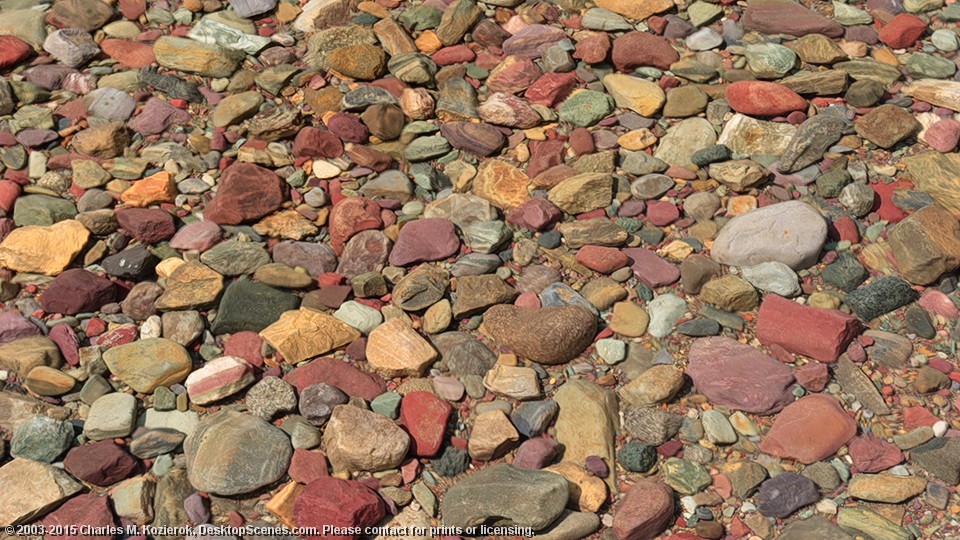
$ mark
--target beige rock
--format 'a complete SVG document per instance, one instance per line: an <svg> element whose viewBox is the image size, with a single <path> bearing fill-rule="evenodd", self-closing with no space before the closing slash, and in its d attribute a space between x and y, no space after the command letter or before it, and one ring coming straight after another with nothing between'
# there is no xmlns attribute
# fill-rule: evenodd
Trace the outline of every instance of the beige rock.
<svg viewBox="0 0 960 540"><path fill-rule="evenodd" d="M501 364L497 364L487 372L484 378L484 386L492 392L519 400L537 398L540 394L539 380L536 371L530 368L510 366Z"/></svg>
<svg viewBox="0 0 960 540"><path fill-rule="evenodd" d="M756 307L759 301L758 294L752 285L746 281L734 275L727 275L710 281L703 285L700 292L702 299L706 302L728 311L748 311Z"/></svg>
<svg viewBox="0 0 960 540"><path fill-rule="evenodd" d="M683 372L672 366L666 365L658 365L652 367L644 372L638 377L622 387L619 391L621 399L633 405L640 407L651 407L663 403L667 403L672 400L683 386L684 378Z"/></svg>
<svg viewBox="0 0 960 540"><path fill-rule="evenodd" d="M347 344L360 337L360 333L348 325L329 315L306 308L284 312L277 321L260 332L260 336L281 353L287 363L297 363L312 357L324 354Z"/></svg>
<svg viewBox="0 0 960 540"><path fill-rule="evenodd" d="M373 472L393 468L400 465L408 450L410 439L406 432L387 417L352 405L337 405L334 410L324 430L323 447L335 472L369 471Z"/></svg>
<svg viewBox="0 0 960 540"><path fill-rule="evenodd" d="M281 520L287 527L292 528L297 527L294 518L294 510L296 500L305 488L305 485L294 481L290 481L277 491L264 505L267 510Z"/></svg>
<svg viewBox="0 0 960 540"><path fill-rule="evenodd" d="M71 142L74 149L83 154L104 159L110 159L122 155L124 150L130 143L130 133L123 121L115 121L88 128L76 134Z"/></svg>
<svg viewBox="0 0 960 540"><path fill-rule="evenodd" d="M220 101L210 116L211 121L215 127L225 127L243 120L252 116L256 113L263 102L263 97L259 92L253 91L248 91L235 94L227 97Z"/></svg>
<svg viewBox="0 0 960 540"><path fill-rule="evenodd" d="M602 458L607 464L615 463L615 438L619 430L619 410L615 393L586 380L573 379L562 385L553 398L559 404L559 411L555 425L557 441L565 448L562 461L579 465L585 462L586 457L593 455ZM606 480L609 488L615 491L616 487L613 475L609 475Z"/></svg>
<svg viewBox="0 0 960 540"><path fill-rule="evenodd" d="M498 159L491 159L483 162L479 168L472 185L472 193L489 201L501 209L508 209L519 205L529 198L528 190L529 177L521 170L509 163Z"/></svg>
<svg viewBox="0 0 960 540"><path fill-rule="evenodd" d="M12 433L19 424L29 419L36 414L44 414L58 420L67 420L70 416L70 410L45 403L28 396L6 392L0 392L0 429Z"/></svg>
<svg viewBox="0 0 960 540"><path fill-rule="evenodd" d="M674 4L672 0L595 0L597 6L619 14L631 19L644 20L652 15L664 12L672 8Z"/></svg>
<svg viewBox="0 0 960 540"><path fill-rule="evenodd" d="M926 479L910 476L905 477L880 474L854 474L848 487L848 495L855 498L870 501L888 503L900 503L923 492L926 486Z"/></svg>
<svg viewBox="0 0 960 540"><path fill-rule="evenodd" d="M184 381L192 369L192 361L188 352L179 343L163 338L149 338L111 348L103 353L103 359L112 374L138 392L150 393L159 386L167 386Z"/></svg>
<svg viewBox="0 0 960 540"><path fill-rule="evenodd" d="M188 261L175 269L167 279L165 292L156 300L156 308L162 310L181 310L208 307L215 302L223 287L223 276L198 261Z"/></svg>
<svg viewBox="0 0 960 540"><path fill-rule="evenodd" d="M42 396L60 396L70 391L77 384L77 380L73 377L66 373L57 369L45 366L37 366L28 373L24 381L24 385L33 393Z"/></svg>
<svg viewBox="0 0 960 540"><path fill-rule="evenodd" d="M63 470L43 463L25 459L15 459L0 468L0 486L4 486L3 495L0 499L0 526L6 526L23 524L43 515L58 504L82 490L83 486Z"/></svg>
<svg viewBox="0 0 960 540"><path fill-rule="evenodd" d="M738 192L744 192L748 189L762 182L769 176L769 172L757 162L747 159L741 160L733 160L711 164L709 169L710 176L725 185Z"/></svg>
<svg viewBox="0 0 960 540"><path fill-rule="evenodd" d="M44 336L34 336L16 340L0 345L0 368L18 373L24 376L38 366L44 366L58 368L62 364L59 349L54 342Z"/></svg>
<svg viewBox="0 0 960 540"><path fill-rule="evenodd" d="M626 337L640 337L645 333L649 322L649 315L643 307L633 302L626 301L616 303L613 307L612 317L609 322L609 328L616 333Z"/></svg>
<svg viewBox="0 0 960 540"><path fill-rule="evenodd" d="M468 443L468 451L473 460L488 461L498 458L508 451L519 439L519 434L502 410L492 410L479 415L475 419Z"/></svg>
<svg viewBox="0 0 960 540"><path fill-rule="evenodd" d="M565 212L571 214L577 214L608 206L612 199L613 182L612 175L605 173L582 173L562 181L549 191L548 200L556 205Z"/></svg>
<svg viewBox="0 0 960 540"><path fill-rule="evenodd" d="M226 49L216 45L202 43L191 39L167 36L162 36L154 43L153 51L158 64L165 67L208 77L228 77L233 74L244 57L242 52Z"/></svg>
<svg viewBox="0 0 960 540"><path fill-rule="evenodd" d="M607 499L607 487L603 480L586 471L583 467L570 462L562 462L545 468L544 470L564 476L567 480L570 493L569 506L576 510L586 512L597 512Z"/></svg>
<svg viewBox="0 0 960 540"><path fill-rule="evenodd" d="M425 339L420 336L417 332L400 318L388 320L371 332L368 338L366 349L367 360L376 371L388 377L409 377L422 375L428 366L437 358L438 354Z"/></svg>
<svg viewBox="0 0 960 540"><path fill-rule="evenodd" d="M627 75L614 73L603 78L603 84L609 94L613 97L617 107L629 109L644 116L651 116L657 113L666 101L665 93L656 83Z"/></svg>
<svg viewBox="0 0 960 540"><path fill-rule="evenodd" d="M14 229L0 242L0 265L14 271L36 273L53 276L59 274L68 267L73 260L82 250L91 233L77 220L64 220L49 226L27 226Z"/></svg>
<svg viewBox="0 0 960 540"><path fill-rule="evenodd" d="M266 217L253 226L254 231L262 235L271 237L298 240L316 234L318 230L316 226L295 210L290 209Z"/></svg>
<svg viewBox="0 0 960 540"><path fill-rule="evenodd" d="M153 503L156 486L156 480L152 473L124 480L110 489L110 496L116 515L137 525L144 525L150 523L154 518Z"/></svg>

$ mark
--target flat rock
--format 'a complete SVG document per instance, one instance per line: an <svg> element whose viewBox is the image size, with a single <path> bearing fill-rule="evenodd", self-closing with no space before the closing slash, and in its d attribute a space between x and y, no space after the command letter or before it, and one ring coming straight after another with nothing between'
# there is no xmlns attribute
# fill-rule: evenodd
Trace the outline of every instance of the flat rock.
<svg viewBox="0 0 960 540"><path fill-rule="evenodd" d="M560 475L548 472L519 469L507 464L498 464L484 469L459 481L448 490L441 503L441 512L445 526L456 527L470 527L488 523L498 526L512 526L529 527L536 531L547 527L563 512L568 496L567 481Z"/></svg>
<svg viewBox="0 0 960 540"><path fill-rule="evenodd" d="M794 378L790 368L750 347L725 337L709 337L696 340L690 350L687 372L699 392L707 396L711 402L747 412L766 415L775 413L793 401L793 397L789 390Z"/></svg>
<svg viewBox="0 0 960 540"><path fill-rule="evenodd" d="M760 444L761 451L783 458L791 458L807 464L825 459L832 455L856 434L856 423L844 411L834 397L821 394L813 394L802 398L784 409L777 417L772 427ZM815 432L809 431L809 424L815 417L818 428Z"/></svg>

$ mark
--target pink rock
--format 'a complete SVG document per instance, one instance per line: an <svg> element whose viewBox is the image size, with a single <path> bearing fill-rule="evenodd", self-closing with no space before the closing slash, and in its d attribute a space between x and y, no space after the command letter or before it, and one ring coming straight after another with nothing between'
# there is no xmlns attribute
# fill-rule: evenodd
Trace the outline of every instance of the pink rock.
<svg viewBox="0 0 960 540"><path fill-rule="evenodd" d="M661 227L671 224L679 218L680 214L679 210L676 205L667 201L651 201L647 203L647 210L646 214L651 223L656 226Z"/></svg>
<svg viewBox="0 0 960 540"><path fill-rule="evenodd" d="M835 362L840 354L844 352L851 341L861 331L861 326L857 318L836 310L805 306L770 293L765 297L758 313L758 323L756 329L756 337L765 345L778 344L791 353L801 354L825 362Z"/></svg>
<svg viewBox="0 0 960 540"><path fill-rule="evenodd" d="M425 218L409 222L402 227L389 257L390 264L396 266L404 266L409 264L443 260L453 255L459 251L460 245L453 223L445 219L439 218Z"/></svg>
<svg viewBox="0 0 960 540"><path fill-rule="evenodd" d="M191 401L198 404L205 404L217 401L234 394L253 383L255 379L252 366L243 359L230 356L225 356L211 360L200 368L190 373L185 382L186 389Z"/></svg>
<svg viewBox="0 0 960 540"><path fill-rule="evenodd" d="M507 57L495 68L491 71L486 83L489 89L496 92L502 92L511 94L522 91L530 87L543 73L539 66L530 58L526 56L513 55Z"/></svg>
<svg viewBox="0 0 960 540"><path fill-rule="evenodd" d="M541 307L541 303L539 297L536 293L530 292L526 292L519 295L513 304L520 307L538 308Z"/></svg>
<svg viewBox="0 0 960 540"><path fill-rule="evenodd" d="M344 112L339 112L331 116L327 122L327 126L332 133L344 141L356 143L366 143L369 137L369 130L356 115Z"/></svg>
<svg viewBox="0 0 960 540"><path fill-rule="evenodd" d="M544 437L536 437L523 442L517 450L512 464L516 467L524 469L541 469L549 465L560 451L559 443L555 439Z"/></svg>
<svg viewBox="0 0 960 540"><path fill-rule="evenodd" d="M283 380L297 388L298 392L313 384L326 383L336 387L351 397L361 397L369 401L386 391L386 385L381 377L363 372L345 361L325 357L316 359L304 365L294 369L284 376Z"/></svg>
<svg viewBox="0 0 960 540"><path fill-rule="evenodd" d="M65 470L77 478L91 484L103 487L112 485L135 474L138 468L138 461L112 440L104 440L75 447L68 452L63 462Z"/></svg>
<svg viewBox="0 0 960 540"><path fill-rule="evenodd" d="M815 362L811 362L799 367L794 370L794 375L798 383L804 388L811 392L818 392L822 391L829 381L829 372L826 364Z"/></svg>
<svg viewBox="0 0 960 540"><path fill-rule="evenodd" d="M320 451L313 451L297 447L294 451L288 473L293 480L302 484L307 484L318 478L329 476L328 469L328 463L324 453Z"/></svg>
<svg viewBox="0 0 960 540"><path fill-rule="evenodd" d="M378 229L383 225L380 215L380 206L373 201L363 197L348 197L334 205L330 213L329 222L330 245L336 255L340 255L344 245L352 236L360 231Z"/></svg>
<svg viewBox="0 0 960 540"><path fill-rule="evenodd" d="M68 534L46 534L45 538L61 540L110 540L114 539L114 534L90 534L94 531L100 532L116 526L116 522L108 504L108 498L91 493L86 493L70 499L56 510L43 519L42 524L48 531L61 530Z"/></svg>
<svg viewBox="0 0 960 540"><path fill-rule="evenodd" d="M656 538L673 522L674 514L674 494L672 489L658 479L642 479L634 483L614 511L613 522L613 529L617 540L643 540Z"/></svg>
<svg viewBox="0 0 960 540"><path fill-rule="evenodd" d="M878 37L880 41L894 49L900 49L910 47L924 34L927 29L927 24L921 19L913 15L902 13L897 15L881 28L878 33Z"/></svg>
<svg viewBox="0 0 960 540"><path fill-rule="evenodd" d="M400 424L405 427L411 437L410 453L419 457L433 457L438 453L443 441L446 425L453 408L447 403L429 392L421 391L416 391L407 394L402 398L400 409Z"/></svg>
<svg viewBox="0 0 960 540"><path fill-rule="evenodd" d="M764 415L773 414L792 402L794 397L789 390L795 378L791 368L765 355L756 349L727 337L710 337L699 339L693 343L688 354L689 361L687 374L693 381L698 391L706 396L712 403L751 413Z"/></svg>
<svg viewBox="0 0 960 540"><path fill-rule="evenodd" d="M614 248L600 246L586 245L579 249L575 257L576 261L590 269L601 273L608 274L626 266L629 262L629 258L619 250Z"/></svg>
<svg viewBox="0 0 960 540"><path fill-rule="evenodd" d="M952 119L947 119L935 123L928 128L924 133L923 138L925 142L936 150L942 153L950 152L955 148L960 140L960 122Z"/></svg>
<svg viewBox="0 0 960 540"><path fill-rule="evenodd" d="M627 248L622 251L631 261L631 267L635 276L649 287L654 288L675 283L680 277L680 272L677 267L658 256L654 251L642 248Z"/></svg>
<svg viewBox="0 0 960 540"><path fill-rule="evenodd" d="M234 333L227 337L224 343L224 356L231 356L241 358L245 360L252 365L259 367L263 365L263 358L261 353L263 341L257 333L250 331L243 331Z"/></svg>
<svg viewBox="0 0 960 540"><path fill-rule="evenodd" d="M562 100L576 87L577 79L573 73L561 73L549 72L540 77L525 90L524 95L532 104L539 104L548 107L552 107L557 103Z"/></svg>
<svg viewBox="0 0 960 540"><path fill-rule="evenodd" d="M34 324L14 310L10 311L0 312L0 344L8 343L19 339L41 335L40 329Z"/></svg>
<svg viewBox="0 0 960 540"><path fill-rule="evenodd" d="M778 457L795 459L805 464L809 464L830 457L856 434L857 426L855 421L847 415L835 398L824 394L812 394L798 400L784 409L777 417L759 447L762 452Z"/></svg>
<svg viewBox="0 0 960 540"><path fill-rule="evenodd" d="M72 315L83 312L99 310L101 306L117 301L117 289L113 282L92 272L82 269L70 269L62 273L51 282L40 298L40 304L44 311L51 313L60 313L66 315Z"/></svg>
<svg viewBox="0 0 960 540"><path fill-rule="evenodd" d="M506 218L507 223L520 227L526 228L532 231L540 231L545 229L560 219L562 212L554 204L543 198L536 197L531 198L508 212Z"/></svg>
<svg viewBox="0 0 960 540"><path fill-rule="evenodd" d="M779 116L805 109L807 105L806 101L798 94L785 86L775 83L762 81L738 81L729 85L725 91L725 96L731 107L737 112L753 116Z"/></svg>
<svg viewBox="0 0 960 540"><path fill-rule="evenodd" d="M953 319L960 317L960 311L947 295L936 289L930 289L926 290L921 296L918 302L920 306L929 311L933 312L946 318Z"/></svg>
<svg viewBox="0 0 960 540"><path fill-rule="evenodd" d="M48 336L57 346L62 356L70 366L77 366L79 363L79 340L77 334L69 324L59 324L51 328Z"/></svg>
<svg viewBox="0 0 960 540"><path fill-rule="evenodd" d="M618 71L627 72L633 72L637 67L651 66L664 70L669 69L671 64L679 60L679 54L664 38L645 32L633 31L616 38L613 43L612 54L612 60Z"/></svg>
<svg viewBox="0 0 960 540"><path fill-rule="evenodd" d="M190 123L192 117L189 112L174 107L165 101L155 98L150 98L139 113L128 123L129 127L135 131L144 135L155 135L163 132L173 125L182 125Z"/></svg>
<svg viewBox="0 0 960 540"><path fill-rule="evenodd" d="M890 468L902 462L903 455L899 448L893 444L870 436L861 436L855 438L848 443L848 452L857 470L862 473L876 473Z"/></svg>
<svg viewBox="0 0 960 540"><path fill-rule="evenodd" d="M431 58L437 65L442 66L471 62L476 58L475 52L466 45L463 44L450 47L444 47L432 55Z"/></svg>
<svg viewBox="0 0 960 540"><path fill-rule="evenodd" d="M145 43L140 43L123 39L106 39L99 45L106 55L128 68L136 69L147 67L156 62L156 60L151 46Z"/></svg>
<svg viewBox="0 0 960 540"><path fill-rule="evenodd" d="M204 220L191 223L178 230L171 239L169 243L170 247L180 250L197 250L201 252L208 250L218 243L222 238L222 231L216 223Z"/></svg>

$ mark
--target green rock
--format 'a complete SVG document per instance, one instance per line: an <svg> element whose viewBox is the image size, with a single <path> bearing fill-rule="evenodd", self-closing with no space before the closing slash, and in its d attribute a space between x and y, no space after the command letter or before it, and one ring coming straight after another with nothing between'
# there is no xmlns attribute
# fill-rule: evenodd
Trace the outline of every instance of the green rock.
<svg viewBox="0 0 960 540"><path fill-rule="evenodd" d="M298 309L300 299L294 294L276 289L257 282L241 279L228 284L223 294L216 317L211 326L211 331L216 334L227 334L245 331L258 332L277 321L283 312Z"/></svg>
<svg viewBox="0 0 960 540"><path fill-rule="evenodd" d="M845 72L855 80L872 80L880 83L886 87L891 85L902 77L900 72L896 67L875 60L862 58L834 64L833 68Z"/></svg>
<svg viewBox="0 0 960 540"><path fill-rule="evenodd" d="M833 5L834 10L833 17L837 22L844 26L867 25L873 23L873 17L865 11L845 3L834 0Z"/></svg>
<svg viewBox="0 0 960 540"><path fill-rule="evenodd" d="M683 494L690 495L697 493L711 484L712 479L708 471L700 464L676 458L669 458L663 463L661 468L665 482L676 491Z"/></svg>
<svg viewBox="0 0 960 540"><path fill-rule="evenodd" d="M623 468L631 472L645 472L651 469L657 460L657 453L654 447L630 441L625 444L618 454L618 460Z"/></svg>
<svg viewBox="0 0 960 540"><path fill-rule="evenodd" d="M797 62L797 55L790 49L782 45L771 43L762 43L747 46L745 55L749 69L756 77L763 79L773 79L782 77L791 71Z"/></svg>
<svg viewBox="0 0 960 540"><path fill-rule="evenodd" d="M410 161L424 161L436 158L444 155L450 151L451 147L448 141L442 136L430 136L428 137L421 137L414 140L404 149L404 158Z"/></svg>
<svg viewBox="0 0 960 540"><path fill-rule="evenodd" d="M584 90L573 94L558 107L558 113L561 120L580 127L586 127L594 125L613 111L614 104L610 96L604 93L588 90Z"/></svg>
<svg viewBox="0 0 960 540"><path fill-rule="evenodd" d="M176 403L177 397L175 393L167 387L162 386L157 388L154 390L153 401L153 408L157 411L171 411L176 409Z"/></svg>
<svg viewBox="0 0 960 540"><path fill-rule="evenodd" d="M74 438L74 429L70 423L54 419L42 414L36 414L17 425L10 443L10 453L13 457L51 463L71 446Z"/></svg>
<svg viewBox="0 0 960 540"><path fill-rule="evenodd" d="M837 524L846 531L852 534L861 535L878 540L913 540L914 536L906 530L895 525L877 512L864 507L844 507L839 510Z"/></svg>
<svg viewBox="0 0 960 540"><path fill-rule="evenodd" d="M944 79L951 77L956 71L956 65L951 61L945 58L924 53L915 53L910 56L906 63L906 69L909 75L915 78L921 78Z"/></svg>
<svg viewBox="0 0 960 540"><path fill-rule="evenodd" d="M838 197L845 186L852 182L852 178L846 170L842 168L835 168L827 171L816 179L816 183L818 194L825 198L834 198Z"/></svg>
<svg viewBox="0 0 960 540"><path fill-rule="evenodd" d="M867 279L868 273L859 262L855 256L848 253L844 253L838 257L838 259L824 268L822 275L824 281L835 286L840 289L848 292L855 289Z"/></svg>
<svg viewBox="0 0 960 540"><path fill-rule="evenodd" d="M370 404L372 410L377 413L395 420L398 416L400 403L402 398L398 393L390 391L382 394L373 399Z"/></svg>
<svg viewBox="0 0 960 540"><path fill-rule="evenodd" d="M10 81L10 86L18 99L25 104L30 104L50 101L51 94L48 90L28 81Z"/></svg>
<svg viewBox="0 0 960 540"><path fill-rule="evenodd" d="M688 6L687 11L690 19L690 23L698 27L711 22L717 17L723 13L723 9L718 5L702 1L698 1Z"/></svg>
<svg viewBox="0 0 960 540"><path fill-rule="evenodd" d="M440 23L443 13L441 10L431 5L421 4L414 7L404 10L398 18L399 22L409 31L419 31L436 28Z"/></svg>
<svg viewBox="0 0 960 540"><path fill-rule="evenodd" d="M41 194L33 194L20 197L16 201L13 214L15 224L20 227L31 225L48 226L61 221L71 219L77 215L77 210L73 203L68 200Z"/></svg>
<svg viewBox="0 0 960 540"><path fill-rule="evenodd" d="M230 240L221 243L202 254L200 258L201 262L220 274L228 276L236 276L253 273L259 267L270 263L270 257L261 243L247 242L242 242L238 240Z"/></svg>
<svg viewBox="0 0 960 540"><path fill-rule="evenodd" d="M922 13L938 9L944 5L944 0L904 0L903 5L905 10L910 13Z"/></svg>
<svg viewBox="0 0 960 540"><path fill-rule="evenodd" d="M436 514L437 506L437 501L436 497L430 489L423 483L416 483L411 490L414 497L420 504L423 509L431 517Z"/></svg>

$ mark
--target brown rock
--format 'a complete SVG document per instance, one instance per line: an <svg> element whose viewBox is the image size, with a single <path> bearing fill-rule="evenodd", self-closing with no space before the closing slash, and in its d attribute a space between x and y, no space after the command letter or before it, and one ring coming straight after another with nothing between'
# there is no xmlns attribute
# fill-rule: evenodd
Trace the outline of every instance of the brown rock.
<svg viewBox="0 0 960 540"><path fill-rule="evenodd" d="M350 405L337 405L334 410L324 430L323 441L323 448L335 472L364 471L378 471L399 466L407 453L410 443L410 436L389 418L373 412Z"/></svg>
<svg viewBox="0 0 960 540"><path fill-rule="evenodd" d="M259 335L282 354L287 363L294 364L315 356L321 355L345 345L360 337L360 333L348 325L329 315L305 308L284 312L277 321L261 331Z"/></svg>
<svg viewBox="0 0 960 540"><path fill-rule="evenodd" d="M368 337L366 352L367 360L375 370L388 377L404 377L421 376L429 365L437 358L438 354L425 339L421 336L402 319L395 318L387 321L373 330Z"/></svg>
<svg viewBox="0 0 960 540"><path fill-rule="evenodd" d="M49 510L83 489L82 485L61 469L40 462L24 459L15 459L0 468L0 485L5 486L4 496L0 498L0 525L6 526L23 524L43 515Z"/></svg>
<svg viewBox="0 0 960 540"><path fill-rule="evenodd" d="M124 149L130 145L130 136L125 124L121 121L115 121L88 128L76 134L72 140L72 145L75 150L82 154L105 159L111 159L123 154Z"/></svg>
<svg viewBox="0 0 960 540"><path fill-rule="evenodd" d="M202 43L191 39L168 36L162 36L154 43L153 50L158 64L164 67L208 77L229 77L233 74L244 57L242 52L226 49L216 45Z"/></svg>
<svg viewBox="0 0 960 540"><path fill-rule="evenodd" d="M529 179L524 172L507 162L497 159L491 159L483 162L479 168L472 185L472 193L489 201L501 209L509 209L520 205L529 198L528 189Z"/></svg>
<svg viewBox="0 0 960 540"><path fill-rule="evenodd" d="M223 287L223 277L202 263L195 261L189 261L177 267L166 280L166 288L163 294L156 300L155 307L161 310L175 310L194 309L208 307L215 302Z"/></svg>
<svg viewBox="0 0 960 540"><path fill-rule="evenodd" d="M362 80L372 80L378 78L383 72L386 62L386 55L382 47L363 43L335 49L326 55L326 63L329 69L350 78Z"/></svg>
<svg viewBox="0 0 960 540"><path fill-rule="evenodd" d="M623 498L614 513L613 528L617 540L649 540L657 537L673 522L674 512L674 494L671 488L661 481L656 479L642 479L633 485Z"/></svg>
<svg viewBox="0 0 960 540"><path fill-rule="evenodd" d="M0 345L0 368L18 373L24 376L38 366L59 367L62 361L58 347L54 342L44 336L34 336L20 339Z"/></svg>
<svg viewBox="0 0 960 540"><path fill-rule="evenodd" d="M468 443L468 450L471 457L476 460L487 461L500 457L519 440L519 434L505 414L499 410L492 410L479 415L475 419Z"/></svg>
<svg viewBox="0 0 960 540"><path fill-rule="evenodd" d="M518 354L539 363L550 365L564 363L578 356L592 343L597 327L596 318L586 309L573 305L538 308L523 308L512 305L501 304L491 307L484 315L482 331L497 343L511 349Z"/></svg>
<svg viewBox="0 0 960 540"><path fill-rule="evenodd" d="M933 283L941 276L960 267L960 225L950 211L938 204L932 204L920 209L893 227L889 233L888 239L901 276L912 284L925 285Z"/></svg>

